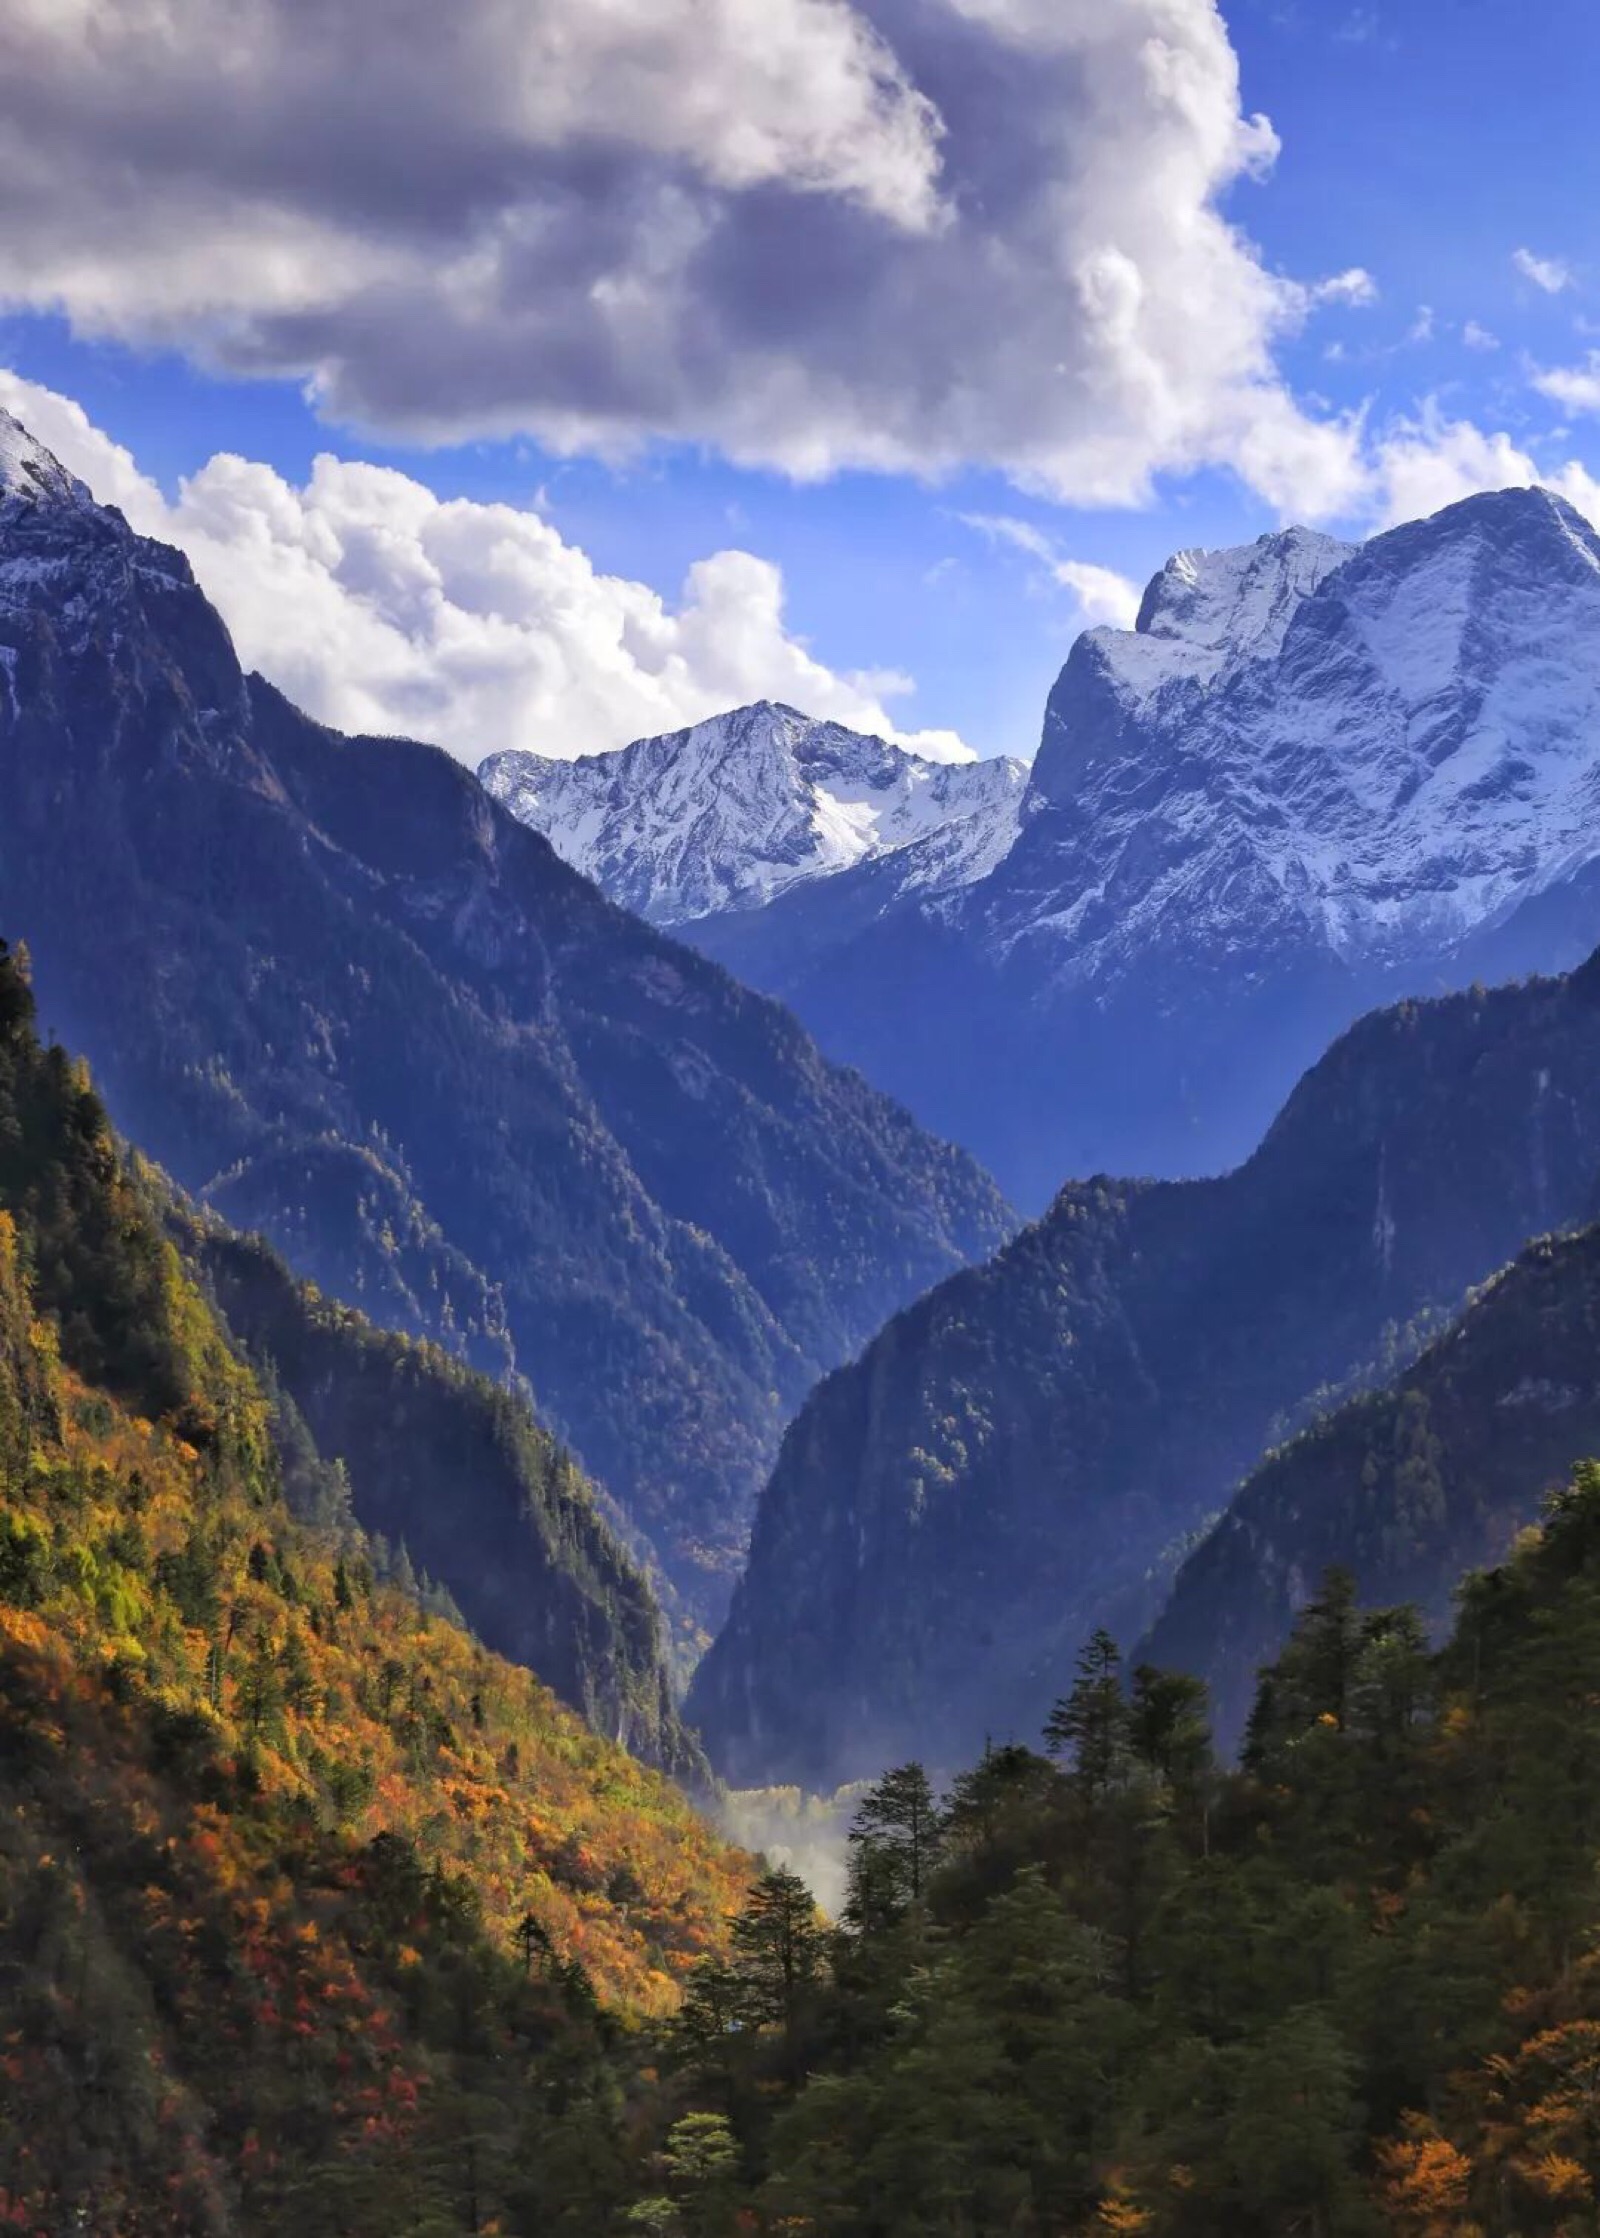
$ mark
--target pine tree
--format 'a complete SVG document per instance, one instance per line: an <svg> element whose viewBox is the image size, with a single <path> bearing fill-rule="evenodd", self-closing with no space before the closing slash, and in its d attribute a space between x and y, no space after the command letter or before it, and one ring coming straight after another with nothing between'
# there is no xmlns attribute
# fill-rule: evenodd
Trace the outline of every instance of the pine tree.
<svg viewBox="0 0 1600 2238"><path fill-rule="evenodd" d="M1117 1645L1103 1629L1097 1629L1078 1657L1078 1675L1069 1695L1057 1702L1044 1730L1050 1753L1070 1756L1075 1787L1090 1802L1104 1798L1126 1777L1129 1761L1129 1713L1120 1678L1121 1655Z"/></svg>
<svg viewBox="0 0 1600 2238"><path fill-rule="evenodd" d="M279 1667L278 1651L267 1626L261 1623L254 1632L237 1682L236 1707L251 1739L255 1740L280 1712L284 1703L284 1689Z"/></svg>
<svg viewBox="0 0 1600 2238"><path fill-rule="evenodd" d="M1134 1670L1127 1731L1128 1743L1135 1758L1168 1785L1176 1789L1191 1789L1211 1766L1211 1744L1205 1683L1184 1673L1164 1671L1144 1663Z"/></svg>
<svg viewBox="0 0 1600 2238"><path fill-rule="evenodd" d="M778 2026L792 2040L806 2002L822 1975L826 1940L811 1891L800 1877L784 1866L770 1869L752 1886L745 1907L731 1922L732 1964L739 1980L743 2016L755 2026Z"/></svg>
<svg viewBox="0 0 1600 2238"><path fill-rule="evenodd" d="M1270 1685L1262 1691L1247 1732L1244 1761L1256 1766L1274 1745L1317 1726L1343 1733L1349 1712L1351 1687L1361 1640L1354 1581L1349 1571L1335 1567L1327 1572L1318 1595L1301 1611L1289 1641L1272 1670Z"/></svg>
<svg viewBox="0 0 1600 2238"><path fill-rule="evenodd" d="M553 1960L554 1953L550 1938L542 1924L532 1912L528 1911L522 1915L514 1931L513 1939L523 1962L525 1975L531 1975L536 1960L542 1963Z"/></svg>
<svg viewBox="0 0 1600 2238"><path fill-rule="evenodd" d="M281 1681L283 1698L288 1707L301 1714L309 1712L318 1700L320 1691L305 1639L297 1621L288 1628L281 1663Z"/></svg>
<svg viewBox="0 0 1600 2238"><path fill-rule="evenodd" d="M672 2192L681 2205L683 2226L691 2238L720 2238L734 2229L734 2197L739 2161L738 2145L726 2115L694 2111L678 2120L669 2132L662 2152Z"/></svg>
<svg viewBox="0 0 1600 2238"><path fill-rule="evenodd" d="M922 1901L943 1844L944 1820L923 1765L912 1762L888 1772L862 1801L847 1835L853 1850L846 1915L853 1925L889 1924Z"/></svg>

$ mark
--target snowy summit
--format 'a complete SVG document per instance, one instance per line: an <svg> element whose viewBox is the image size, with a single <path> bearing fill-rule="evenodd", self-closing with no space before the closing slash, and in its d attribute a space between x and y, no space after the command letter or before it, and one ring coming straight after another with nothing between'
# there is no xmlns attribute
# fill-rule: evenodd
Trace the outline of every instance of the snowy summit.
<svg viewBox="0 0 1600 2238"><path fill-rule="evenodd" d="M1138 968L1153 948L1252 954L1290 944L1354 965L1435 961L1565 879L1600 850L1600 538L1563 499L1538 488L1479 495L1357 547L1295 529L1237 550L1177 556L1150 584L1135 631L1093 630L1078 642L1051 699L1033 781L1038 809L1027 844L987 894L989 938L1050 950L1068 979L1097 980Z"/></svg>
<svg viewBox="0 0 1600 2238"><path fill-rule="evenodd" d="M935 764L893 744L770 702L759 702L674 733L643 739L619 751L563 761L515 750L491 755L478 771L487 789L617 901L661 925L679 925L729 910L759 908L789 890L942 835L940 885L962 884L991 870L1013 839L1027 771L1014 760Z"/></svg>

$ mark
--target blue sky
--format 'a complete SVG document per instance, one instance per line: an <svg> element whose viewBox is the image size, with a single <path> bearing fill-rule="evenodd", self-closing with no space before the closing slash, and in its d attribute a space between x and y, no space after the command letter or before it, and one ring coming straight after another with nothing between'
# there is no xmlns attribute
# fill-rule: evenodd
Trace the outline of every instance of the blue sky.
<svg viewBox="0 0 1600 2238"><path fill-rule="evenodd" d="M679 406L626 402L623 457L605 428L561 457L547 427L573 400L538 397L519 434L424 443L413 423L456 408L449 353L414 374L398 404L384 402L382 365L329 381L319 410L294 352L345 348L341 337L287 345L252 304L250 341L219 340L207 298L152 315L80 279L84 257L118 222L67 122L46 152L74 215L22 276L0 274L13 307L0 326L0 363L77 403L171 497L218 451L236 452L300 485L319 451L394 466L443 496L530 506L601 571L653 587L672 606L691 564L732 545L782 570L785 625L831 673L900 671L917 689L876 694L904 728L949 727L980 751L1032 752L1045 692L1085 613L1079 596L1050 570L1048 553L1141 583L1173 547L1247 539L1326 491L1326 473L1239 472L1226 436L1206 436L1194 464L1157 465L1139 503L1073 501L1082 469L1018 472L998 408L990 458L866 470L845 456L813 478L728 460L726 451L783 449L785 431L745 429L736 392L686 438ZM1451 428L1504 438L1542 474L1600 466L1600 422L1581 386L1600 333L1593 88L1600 73L1600 10L1575 0L1366 0L1236 0L1225 11L1244 117L1270 117L1279 151L1213 198L1273 278L1305 288L1354 271L1369 275L1275 323L1267 349L1282 388L1308 423L1362 425L1349 440L1363 479L1335 499L1327 523L1357 533L1495 473ZM484 725L484 734L443 740L467 758L508 742L572 750L628 714L590 715L591 699L472 699L440 686L436 727ZM808 181L792 236L804 258L822 205ZM903 172L840 190L857 198L910 194ZM870 373L850 432L842 449L871 440ZM266 659L272 600L260 593L251 651ZM870 10L876 31L893 43L905 8ZM521 405L496 388L482 413L516 422ZM1553 367L1578 376L1559 397L1535 386ZM1170 0L1204 39L1204 0ZM1008 377L999 345L980 374L992 387ZM919 87L935 85L938 59L906 69ZM1037 549L1018 537L974 522L1024 523ZM120 173L123 196L141 194L137 163ZM427 320L425 273L406 316ZM1210 318L1204 287L1187 313L1200 326ZM181 216L178 186L150 193ZM431 680L409 684L426 712ZM301 682L318 697L310 654ZM886 391L885 420L906 406Z"/></svg>

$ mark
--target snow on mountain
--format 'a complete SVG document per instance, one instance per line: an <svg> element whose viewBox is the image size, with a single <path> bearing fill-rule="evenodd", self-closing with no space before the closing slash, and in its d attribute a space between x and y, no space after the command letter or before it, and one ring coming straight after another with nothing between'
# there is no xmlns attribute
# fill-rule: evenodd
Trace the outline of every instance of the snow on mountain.
<svg viewBox="0 0 1600 2238"><path fill-rule="evenodd" d="M916 887L912 874L927 842L740 917L710 919L693 936L732 971L789 1002L833 1055L862 1068L936 1131L974 1148L1017 1201L1037 1206L1071 1173L1213 1173L1247 1155L1301 1071L1363 1010L1403 996L1574 965L1600 940L1600 536L1551 493L1518 489L1477 496L1357 546L1294 528L1233 551L1177 554L1149 585L1134 630L1091 629L1075 643L1052 694L1013 840L983 874Z"/></svg>
<svg viewBox="0 0 1600 2238"><path fill-rule="evenodd" d="M683 925L724 911L757 908L795 887L892 854L918 850L912 885L946 890L987 874L1011 846L1027 777L1023 764L1006 759L952 764L930 762L890 743L762 701L674 733L641 740L618 752L561 761L514 749L491 755L478 772L487 789L617 901L661 925Z"/></svg>
<svg viewBox="0 0 1600 2238"><path fill-rule="evenodd" d="M94 502L87 488L66 470L44 446L37 442L14 416L0 406L0 504L21 498L31 502L48 501L87 509Z"/></svg>
<svg viewBox="0 0 1600 2238"><path fill-rule="evenodd" d="M1262 954L1285 946L1317 950L1353 968L1443 957L1600 853L1600 538L1565 501L1540 490L1480 495L1355 548L1296 529L1238 551L1180 555L1151 583L1134 633L1095 629L1077 643L1049 704L1025 845L972 900L986 936L1002 952L1021 942L1052 953L1065 980L1099 982L1141 969L1154 949Z"/></svg>

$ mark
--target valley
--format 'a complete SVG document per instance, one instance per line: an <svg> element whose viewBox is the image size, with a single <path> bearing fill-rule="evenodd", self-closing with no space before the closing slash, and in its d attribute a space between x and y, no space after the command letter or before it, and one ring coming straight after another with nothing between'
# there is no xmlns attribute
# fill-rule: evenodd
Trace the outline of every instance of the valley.
<svg viewBox="0 0 1600 2238"><path fill-rule="evenodd" d="M0 967L0 1642L6 1669L0 2004L8 2044L0 2212L121 2237L403 2232L920 2234L955 2196L975 2238L1028 2200L1038 2230L1288 2233L1312 2197L1396 2231L1440 2169L1458 2198L1543 2199L1541 2060L1578 2057L1590 1989L1561 1939L1585 1910L1589 1630L1600 1409L1600 957L1587 959L1589 757L1579 642L1600 544L1547 496L1505 492L1355 549L1296 532L1166 568L1130 632L1081 636L1052 698L1037 764L941 762L769 703L584 762L502 753L476 779L434 747L327 730L241 666L182 554L137 536L13 422L0 422L1 902L18 939ZM949 1136L995 1147L1047 1093L1066 1142L1127 1142L1127 1175L1059 1168L1043 1216L1024 1224L974 1155L890 1099L917 1036L986 1115ZM1094 1013L991 998L1049 929ZM840 1065L860 953L906 1034L862 1023L861 1071ZM1179 1151L1193 1033L1232 1099ZM1405 628L1406 674L1375 685L1386 627L1415 600L1448 629ZM811 975L836 998L814 1041L777 1000ZM1487 642L1465 617L1506 608L1535 579L1539 608ZM1491 1923L1510 1888L1526 1928L1502 1950ZM970 2118L997 2093L1014 2109L1004 2138ZM1294 2129L1287 2158L1261 2160L1261 2121ZM1438 989L1497 958L1503 983Z"/></svg>

